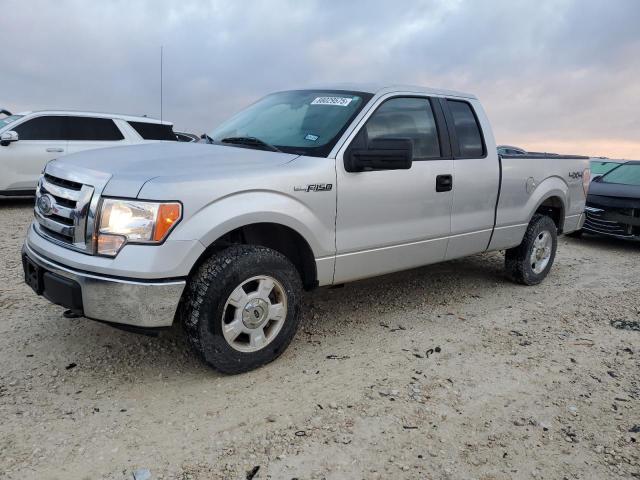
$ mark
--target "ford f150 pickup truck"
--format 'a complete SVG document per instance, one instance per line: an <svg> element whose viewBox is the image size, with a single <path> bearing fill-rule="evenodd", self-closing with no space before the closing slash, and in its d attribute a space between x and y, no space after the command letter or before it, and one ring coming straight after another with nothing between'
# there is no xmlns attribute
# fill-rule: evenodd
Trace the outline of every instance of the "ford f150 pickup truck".
<svg viewBox="0 0 640 480"><path fill-rule="evenodd" d="M533 286L545 278L554 262L558 235L582 228L590 161L585 157L499 156L487 117L475 95L410 86L390 87L341 86L330 88L288 91L268 95L231 118L197 143L140 145L78 153L48 163L38 184L34 218L22 250L25 281L39 294L77 315L131 329L154 329L182 321L194 350L210 365L228 374L251 370L277 358L293 339L300 320L302 290L356 280L489 251L506 250L506 271L514 281Z"/></svg>

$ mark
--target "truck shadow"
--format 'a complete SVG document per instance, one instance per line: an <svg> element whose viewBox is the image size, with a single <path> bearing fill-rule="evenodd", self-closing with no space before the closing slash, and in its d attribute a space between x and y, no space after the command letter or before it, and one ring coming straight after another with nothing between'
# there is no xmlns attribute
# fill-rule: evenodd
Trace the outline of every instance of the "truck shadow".
<svg viewBox="0 0 640 480"><path fill-rule="evenodd" d="M303 295L303 316L299 332L292 344L296 352L285 352L282 362L290 355L311 355L304 350L314 348L305 341L316 336L328 339L338 331L347 331L358 324L368 323L379 325L381 315L395 315L401 318L410 310L422 310L445 306L455 311L457 303L487 295L489 290L499 289L507 281L503 271L503 256L499 254L485 254L351 283L341 288L321 288ZM124 379L131 371L150 379L162 377L164 381L173 378L185 378L185 372L196 377L225 377L206 367L192 352L181 325L177 324L154 338L121 331L109 326L84 319L71 320L70 330L56 338L65 344L57 347L86 358L88 371L99 375L102 370L121 373ZM356 313L360 314L357 320L353 319Z"/></svg>
<svg viewBox="0 0 640 480"><path fill-rule="evenodd" d="M402 321L407 329L416 325L415 312L428 311L460 311L478 298L513 293L513 289L530 288L512 284L505 275L503 253L493 252L349 283L339 288L321 288L303 295L302 320L299 332L280 363L296 355L312 355L313 343L322 338L329 342L332 336L339 334L351 335L354 330L379 325L383 320L395 323ZM224 377L204 365L192 352L179 322L156 337L147 337L117 330L109 326L84 319L73 320L59 319L67 325L58 331L43 348L74 353L68 361L75 361L73 357L85 358L90 375L99 375L103 372L112 372L111 380L116 383L134 373L149 379L162 377L163 381L191 376L195 379ZM586 236L580 239L568 238L561 240L569 245L579 244L593 250L597 254L598 250L638 252L640 244L619 240L593 236ZM555 275L562 275L562 268L558 264Z"/></svg>
<svg viewBox="0 0 640 480"><path fill-rule="evenodd" d="M340 302L343 310L364 300L377 299L369 305L383 304L388 307L400 306L404 308L415 303L422 305L429 302L436 304L454 302L462 297L475 294L480 290L495 288L500 284L509 282L504 273L504 257L500 254L484 254L427 266L358 281L334 288L322 288L307 295L307 299L311 301L331 298L333 302Z"/></svg>
<svg viewBox="0 0 640 480"><path fill-rule="evenodd" d="M451 305L467 297L473 298L509 282L504 273L504 257L500 254L495 253L474 256L363 280L347 284L341 288L319 289L306 295L303 319L303 323L313 322L314 317L331 310L332 315L326 315L319 328L328 323L344 324L342 316L363 308L369 308L372 314L400 312L420 308ZM336 316L339 311L342 315Z"/></svg>
<svg viewBox="0 0 640 480"><path fill-rule="evenodd" d="M35 201L35 197L30 196L8 197L4 197L0 196L0 208L26 208L33 207Z"/></svg>

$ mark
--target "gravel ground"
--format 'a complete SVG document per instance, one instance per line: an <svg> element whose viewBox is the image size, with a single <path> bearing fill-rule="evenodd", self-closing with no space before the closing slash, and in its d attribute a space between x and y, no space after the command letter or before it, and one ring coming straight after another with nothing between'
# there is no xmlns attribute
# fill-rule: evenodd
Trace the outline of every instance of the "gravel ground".
<svg viewBox="0 0 640 480"><path fill-rule="evenodd" d="M155 339L126 333L89 320L63 318L61 309L33 295L21 280L20 247L31 216L29 201L4 201L0 206L0 420L0 477L11 479L132 479L134 470L148 468L153 479L342 479L346 478L455 479L575 479L640 478L640 332L632 329L640 323L639 245L594 238L561 239L555 266L544 284L534 287L517 286L504 279L502 254L492 253L351 284L339 289L322 289L306 295L303 325L288 351L274 364L242 376L223 376L202 366L188 349L179 325Z"/></svg>

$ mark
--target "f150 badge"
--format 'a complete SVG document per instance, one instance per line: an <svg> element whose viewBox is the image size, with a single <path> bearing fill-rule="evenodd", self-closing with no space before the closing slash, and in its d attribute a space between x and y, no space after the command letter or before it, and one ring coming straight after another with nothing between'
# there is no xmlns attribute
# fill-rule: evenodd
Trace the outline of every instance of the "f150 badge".
<svg viewBox="0 0 640 480"><path fill-rule="evenodd" d="M311 192L323 192L332 190L332 184L326 184L311 184L304 186L294 186L294 191Z"/></svg>

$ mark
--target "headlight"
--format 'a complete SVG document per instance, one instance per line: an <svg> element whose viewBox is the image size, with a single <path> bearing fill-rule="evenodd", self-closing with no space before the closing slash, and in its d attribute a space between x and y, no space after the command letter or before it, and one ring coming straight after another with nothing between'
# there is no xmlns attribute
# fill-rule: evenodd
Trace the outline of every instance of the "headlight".
<svg viewBox="0 0 640 480"><path fill-rule="evenodd" d="M97 254L115 257L125 243L159 243L163 241L174 226L180 221L182 213L181 204L173 202L167 203L112 199L103 199L97 239Z"/></svg>

